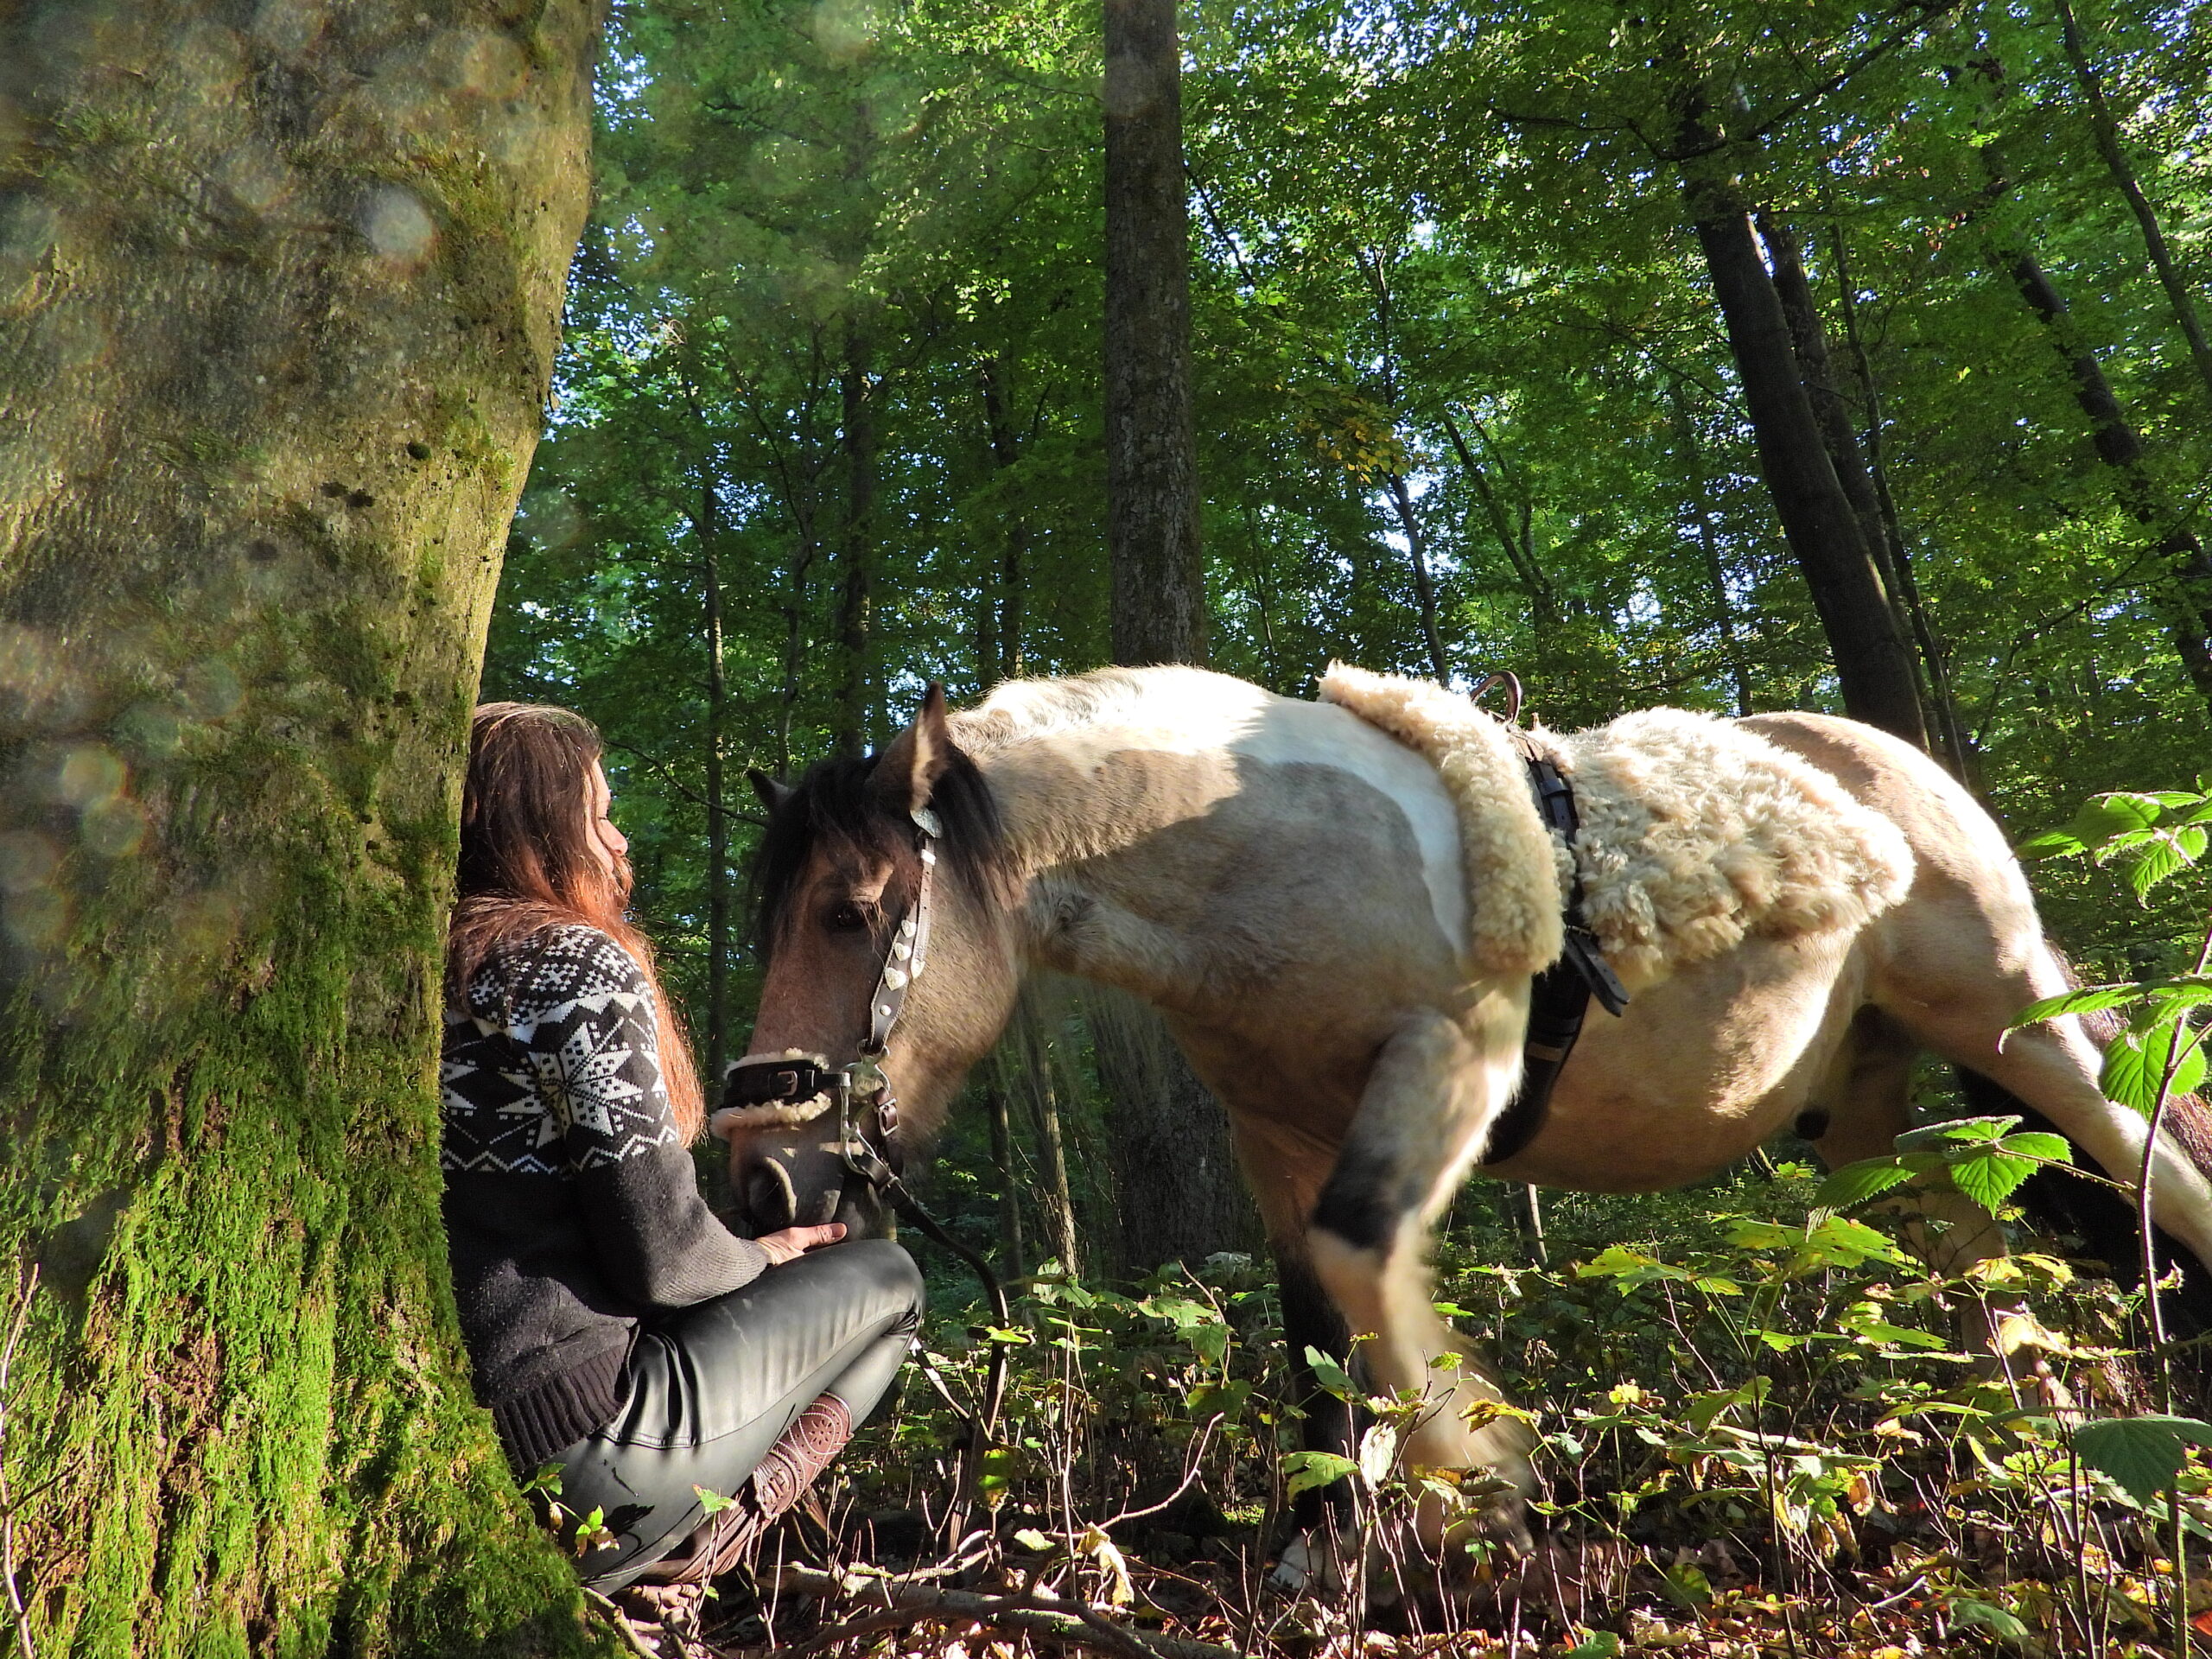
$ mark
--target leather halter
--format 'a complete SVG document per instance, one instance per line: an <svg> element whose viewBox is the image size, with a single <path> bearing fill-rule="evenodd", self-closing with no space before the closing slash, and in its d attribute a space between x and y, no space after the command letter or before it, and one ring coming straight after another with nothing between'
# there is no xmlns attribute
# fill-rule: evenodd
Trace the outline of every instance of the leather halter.
<svg viewBox="0 0 2212 1659"><path fill-rule="evenodd" d="M1533 980L1522 1081L1493 1128L1484 1158L1484 1166L1503 1162L1524 1148L1541 1128L1554 1085L1580 1034L1592 995L1611 1015L1619 1016L1629 1004L1630 995L1603 957L1601 945L1583 916L1584 886L1577 864L1564 913L1564 938L1561 957ZM1488 676L1470 696L1478 703L1496 685L1506 689L1508 707L1501 719L1509 738L1528 768L1535 804L1548 830L1559 836L1571 855L1580 826L1572 787L1550 755L1517 723L1522 701L1521 683L1513 674L1502 671Z"/></svg>
<svg viewBox="0 0 2212 1659"><path fill-rule="evenodd" d="M880 1190L896 1183L898 1111L896 1098L880 1064L912 986L925 969L931 916L933 880L942 824L926 805L910 814L917 830L920 875L914 905L895 926L869 1001L869 1031L855 1060L847 1067L831 1067L823 1057L797 1052L744 1058L729 1067L715 1126L721 1129L797 1125L836 1109L840 1116L840 1156L849 1171ZM867 1108L874 1124L859 1122L855 1108Z"/></svg>
<svg viewBox="0 0 2212 1659"><path fill-rule="evenodd" d="M797 1052L743 1058L728 1068L721 1106L711 1119L716 1132L798 1125L836 1110L839 1159L849 1175L863 1182L932 1241L963 1260L979 1276L1001 1328L1012 1325L1010 1305L997 1277L983 1256L947 1232L904 1185L898 1103L881 1062L912 987L926 968L938 842L944 833L937 814L926 805L912 810L921 872L913 906L894 927L868 1007L869 1029L857 1057L849 1066L833 1067L823 1056ZM1006 1347L995 1343L982 1423L994 1423L1005 1389Z"/></svg>

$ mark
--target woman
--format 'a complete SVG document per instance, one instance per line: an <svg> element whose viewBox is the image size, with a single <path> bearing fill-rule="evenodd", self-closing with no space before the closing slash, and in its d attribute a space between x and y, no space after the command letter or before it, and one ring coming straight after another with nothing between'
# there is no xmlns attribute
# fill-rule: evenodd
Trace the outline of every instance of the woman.
<svg viewBox="0 0 2212 1659"><path fill-rule="evenodd" d="M518 1473L558 1465L560 1506L574 1516L601 1510L607 1534L582 1556L585 1580L645 1619L674 1626L701 1586L817 1474L894 1378L918 1324L923 1284L910 1258L887 1241L840 1243L842 1225L796 1227L755 1240L733 1235L701 1199L689 1151L705 1116L700 1088L644 938L623 919L630 884L626 840L612 823L598 734L582 717L555 708L493 702L475 711L462 812L458 900L447 953L442 1075L445 1213L460 1315L476 1386ZM710 1523L695 1488L734 1498Z"/></svg>

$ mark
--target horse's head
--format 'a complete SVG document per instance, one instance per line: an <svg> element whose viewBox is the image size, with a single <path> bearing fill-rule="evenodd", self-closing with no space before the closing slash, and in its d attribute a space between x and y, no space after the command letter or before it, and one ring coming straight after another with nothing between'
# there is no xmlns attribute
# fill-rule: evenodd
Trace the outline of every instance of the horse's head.
<svg viewBox="0 0 2212 1659"><path fill-rule="evenodd" d="M767 968L746 1068L765 1057L810 1057L833 1071L862 1058L880 1024L884 988L901 992L880 1066L898 1101L899 1128L884 1150L893 1158L933 1131L964 1074L997 1038L1012 1007L1018 976L1007 912L1017 887L995 808L980 770L953 742L941 688L932 685L915 723L876 757L822 761L793 789L754 778L771 813L756 875L760 951ZM714 1130L728 1142L740 1220L760 1232L838 1219L857 1234L882 1232L886 1223L878 1193L848 1166L839 1112L818 1096L740 1107L716 1114ZM925 952L917 964L912 949L926 853L933 858ZM873 1133L877 1115L864 1099L853 1109L857 1128Z"/></svg>

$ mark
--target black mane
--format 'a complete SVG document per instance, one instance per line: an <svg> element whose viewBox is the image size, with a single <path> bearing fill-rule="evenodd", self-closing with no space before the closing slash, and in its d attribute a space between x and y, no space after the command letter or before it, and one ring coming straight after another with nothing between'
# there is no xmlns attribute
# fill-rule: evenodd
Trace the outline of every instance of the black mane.
<svg viewBox="0 0 2212 1659"><path fill-rule="evenodd" d="M824 843L914 866L915 833L912 821L888 808L872 783L880 754L863 758L834 757L817 762L771 816L753 871L757 952L765 965L789 924L790 902L814 852ZM1012 855L995 800L979 767L956 746L933 787L930 804L943 829L938 846L940 874L963 887L987 914L998 914L1010 903L1017 885Z"/></svg>

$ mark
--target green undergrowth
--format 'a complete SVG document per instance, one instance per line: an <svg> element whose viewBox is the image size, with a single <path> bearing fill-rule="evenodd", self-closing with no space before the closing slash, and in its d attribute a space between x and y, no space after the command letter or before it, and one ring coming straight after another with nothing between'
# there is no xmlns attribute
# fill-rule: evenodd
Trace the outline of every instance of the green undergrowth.
<svg viewBox="0 0 2212 1659"><path fill-rule="evenodd" d="M1354 1457L1335 1463L1300 1451L1275 1293L1265 1263L1228 1255L1114 1290L1046 1269L1019 1284L1012 1325L995 1326L973 1305L934 1315L919 1375L842 1465L846 1548L893 1562L944 1551L960 1526L988 1529L1014 1569L1039 1569L1163 1630L1262 1655L1307 1653L1332 1633L1380 1629L1384 1644L1452 1637L1467 1652L1495 1641L1595 1656L1631 1650L1819 1652L2167 1653L2174 1588L2165 1503L2099 1471L2073 1442L2083 1418L2133 1414L2144 1405L2139 1299L2043 1247L1948 1278L1927 1270L1879 1204L1846 1213L1822 1206L1814 1166L1788 1157L1688 1192L1649 1199L1546 1195L1550 1268L1530 1266L1521 1235L1478 1188L1464 1199L1440 1247L1439 1306L1484 1351L1542 1435L1539 1561L1576 1563L1539 1592L1514 1556L1475 1535L1433 1560L1407 1541L1402 1522L1421 1498L1477 1510L1484 1487L1393 1465L1394 1438L1421 1402L1373 1397L1353 1371L1321 1375L1363 1410ZM1332 1478L1389 1546L1356 1587L1296 1598L1266 1590L1261 1571L1287 1536L1289 1494ZM944 1526L962 1478L969 1408L995 1347L1007 1351L1012 1378L1001 1424L969 1476L970 1512ZM2188 1605L2212 1607L2212 1470L2177 1449L2180 1507L2196 1546ZM2004 1364L1980 1365L1961 1346L1961 1325L1978 1319L1999 1331Z"/></svg>

